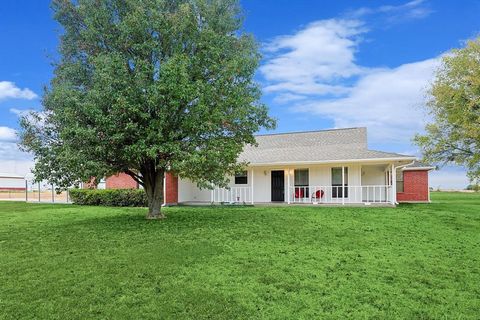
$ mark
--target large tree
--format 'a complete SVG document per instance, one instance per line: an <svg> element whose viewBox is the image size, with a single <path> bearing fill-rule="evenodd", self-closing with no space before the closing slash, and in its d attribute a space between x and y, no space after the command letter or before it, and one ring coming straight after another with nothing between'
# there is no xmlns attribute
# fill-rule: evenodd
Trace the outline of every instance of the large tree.
<svg viewBox="0 0 480 320"><path fill-rule="evenodd" d="M61 187L66 187L76 182L109 175L118 172L125 172L145 188L149 205L148 218L162 218L163 180L165 172L170 171L196 182L201 187L226 184L226 174L232 174L243 166L237 159L245 144L255 144L254 133L263 127L271 128L275 123L268 115L266 106L259 102L261 92L253 78L259 62L258 47L253 38L242 32L241 8L236 0L55 0L51 3L55 18L63 27L54 76L43 97L44 111L22 118L21 146L34 154L36 162L34 170L37 179L45 179Z"/></svg>
<svg viewBox="0 0 480 320"><path fill-rule="evenodd" d="M468 42L464 48L454 50L442 58L442 62L430 89L430 98L427 104L428 110L434 121L427 125L425 134L416 136L414 140L420 147L426 161L442 164L451 163L466 166L470 179L478 181L480 177L480 38Z"/></svg>

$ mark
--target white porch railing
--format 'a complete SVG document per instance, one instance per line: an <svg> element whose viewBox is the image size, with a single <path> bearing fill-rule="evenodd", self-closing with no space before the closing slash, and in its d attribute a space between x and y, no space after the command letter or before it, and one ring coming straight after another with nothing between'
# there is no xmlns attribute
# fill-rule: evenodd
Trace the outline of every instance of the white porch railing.
<svg viewBox="0 0 480 320"><path fill-rule="evenodd" d="M381 203L392 203L392 189L390 185L369 185L367 186L346 186L342 188L342 186L315 186L289 187L289 194L285 194L285 202L296 203L331 204L358 204ZM241 187L219 188L211 189L211 203L224 203L239 204L252 203L252 191L251 187Z"/></svg>
<svg viewBox="0 0 480 320"><path fill-rule="evenodd" d="M232 187L228 188L216 188L211 191L211 203L251 203L252 198L251 187Z"/></svg>
<svg viewBox="0 0 480 320"><path fill-rule="evenodd" d="M392 203L391 185L369 185L367 186L302 186L290 187L289 193L287 201L291 203L314 203L337 204L380 203Z"/></svg>

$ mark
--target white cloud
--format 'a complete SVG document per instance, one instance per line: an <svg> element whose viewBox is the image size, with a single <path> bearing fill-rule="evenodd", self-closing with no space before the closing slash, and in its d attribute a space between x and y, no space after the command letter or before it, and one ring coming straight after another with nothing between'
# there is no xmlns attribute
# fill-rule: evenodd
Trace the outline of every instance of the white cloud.
<svg viewBox="0 0 480 320"><path fill-rule="evenodd" d="M15 130L11 128L3 126L0 126L0 142L9 142L16 141L17 139L17 135Z"/></svg>
<svg viewBox="0 0 480 320"><path fill-rule="evenodd" d="M332 19L313 22L294 34L277 37L266 46L267 58L259 70L265 79L264 92L271 95L275 103L288 105L292 112L313 115L334 121L335 127L368 126L370 141L379 144L383 142L394 143L403 149L411 149L410 141L415 133L424 130L425 117L422 107L424 103L428 85L439 62L438 57L416 62L404 64L394 68L376 67L365 67L357 64L355 55L364 34L368 32L366 24L358 18L377 13L387 14L391 17L398 15L413 15L419 10L427 8L423 0L414 0L398 6L384 6L376 8L361 8L355 12L356 19Z"/></svg>
<svg viewBox="0 0 480 320"><path fill-rule="evenodd" d="M426 17L432 12L424 0L414 0L397 6L390 5L373 8L361 8L350 13L347 18L316 21L292 34L278 37L266 45L266 60L259 70L265 81L264 92L269 95L274 103L285 105L295 116L290 119L316 116L320 119L329 119L338 127L367 126L369 134L369 141L373 148L416 154L416 147L410 142L415 133L423 131L427 118L423 108L429 85L440 62L440 57L402 64L395 67L365 67L357 64L355 55L363 36L368 32L367 25L371 27L374 20L379 21L384 26L391 22L396 22ZM444 187L463 188L468 181L464 168L455 171L443 169L432 174L432 185L440 185Z"/></svg>
<svg viewBox="0 0 480 320"><path fill-rule="evenodd" d="M355 64L354 57L360 35L366 31L362 22L355 20L340 20L332 19L313 22L293 35L281 36L276 38L266 46L266 51L270 56L265 65L261 66L260 71L268 82L265 91L270 92L288 91L297 93L312 94L343 94L349 90L345 86L335 83L339 79L348 78L365 73L366 69Z"/></svg>
<svg viewBox="0 0 480 320"><path fill-rule="evenodd" d="M425 0L415 0L399 5L385 5L377 7L364 7L347 12L347 16L357 19L372 15L383 16L388 22L393 23L402 21L407 20L424 18L428 16L433 12L430 8Z"/></svg>
<svg viewBox="0 0 480 320"><path fill-rule="evenodd" d="M31 156L27 153L21 151L17 144L17 138L16 131L11 128L2 126L0 129L0 172L5 173L9 173L16 174L25 175L30 173L34 163Z"/></svg>
<svg viewBox="0 0 480 320"><path fill-rule="evenodd" d="M38 124L43 124L46 117L46 115L45 111L40 111L40 112L33 109L24 109L10 108L9 111L19 117L24 117L28 120L34 122L38 122Z"/></svg>
<svg viewBox="0 0 480 320"><path fill-rule="evenodd" d="M22 116L28 113L31 110L23 110L15 108L10 108L9 111L14 114L18 116Z"/></svg>
<svg viewBox="0 0 480 320"><path fill-rule="evenodd" d="M14 114L18 116L18 117L29 116L32 112L36 112L35 111L34 109L24 109L10 108L9 111Z"/></svg>
<svg viewBox="0 0 480 320"><path fill-rule="evenodd" d="M303 82L285 81L280 83L268 85L264 90L266 93L283 92L281 91L303 94L310 95L319 95L332 94L338 96L348 93L351 90L348 87L340 85L332 85L317 83L313 81Z"/></svg>
<svg viewBox="0 0 480 320"><path fill-rule="evenodd" d="M282 104L295 101L305 100L307 97L303 95L299 94L294 94L290 93L286 92L288 93L282 93L276 96L275 95L274 102L277 103Z"/></svg>
<svg viewBox="0 0 480 320"><path fill-rule="evenodd" d="M425 116L422 107L425 99L427 87L435 69L439 63L439 59L429 59L423 61L402 65L396 68L379 70L370 73L364 76L351 88L351 92L344 97L329 100L321 99L311 99L305 103L295 104L290 108L295 112L305 112L329 118L334 121L336 127L367 126L369 130L369 137L371 142L376 143L387 142L408 145L415 132L422 131L425 124Z"/></svg>
<svg viewBox="0 0 480 320"><path fill-rule="evenodd" d="M5 81L0 81L0 102L1 100L10 99L25 99L30 100L34 99L38 97L38 95L36 94L31 90L27 88L21 89L16 86L13 82Z"/></svg>

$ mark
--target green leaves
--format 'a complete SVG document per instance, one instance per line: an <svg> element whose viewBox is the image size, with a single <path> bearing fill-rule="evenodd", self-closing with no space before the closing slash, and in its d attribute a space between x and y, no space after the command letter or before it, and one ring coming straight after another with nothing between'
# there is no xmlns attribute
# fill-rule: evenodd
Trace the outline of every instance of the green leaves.
<svg viewBox="0 0 480 320"><path fill-rule="evenodd" d="M59 50L61 57L56 65L54 77L44 96L45 117L41 119L24 118L23 123L22 147L36 156L36 177L65 185L94 176L101 177L119 171L131 170L145 176L171 170L204 186L225 183L225 175L240 169L237 159L245 144L256 143L253 134L261 128L272 128L276 122L269 117L267 107L260 102L261 92L253 78L260 59L257 45L252 37L241 32L241 11L237 0L188 0L180 1L152 0L81 0L77 1L55 0L51 3L56 19L63 27Z"/></svg>
<svg viewBox="0 0 480 320"><path fill-rule="evenodd" d="M428 102L428 109L434 120L433 124L426 125L426 135L417 135L414 140L416 144L420 146L425 159L430 162L445 163L449 162L465 166L472 180L480 180L480 38L468 42L465 48L453 50L449 55L444 56L442 65L437 72L435 80L430 89L431 98Z"/></svg>

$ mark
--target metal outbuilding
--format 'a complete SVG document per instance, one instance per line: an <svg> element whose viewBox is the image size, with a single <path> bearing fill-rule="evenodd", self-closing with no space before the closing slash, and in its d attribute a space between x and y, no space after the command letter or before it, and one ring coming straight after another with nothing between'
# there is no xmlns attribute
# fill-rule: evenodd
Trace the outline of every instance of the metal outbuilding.
<svg viewBox="0 0 480 320"><path fill-rule="evenodd" d="M6 173L0 173L0 191L25 191L26 187L26 180L24 176L14 174Z"/></svg>

